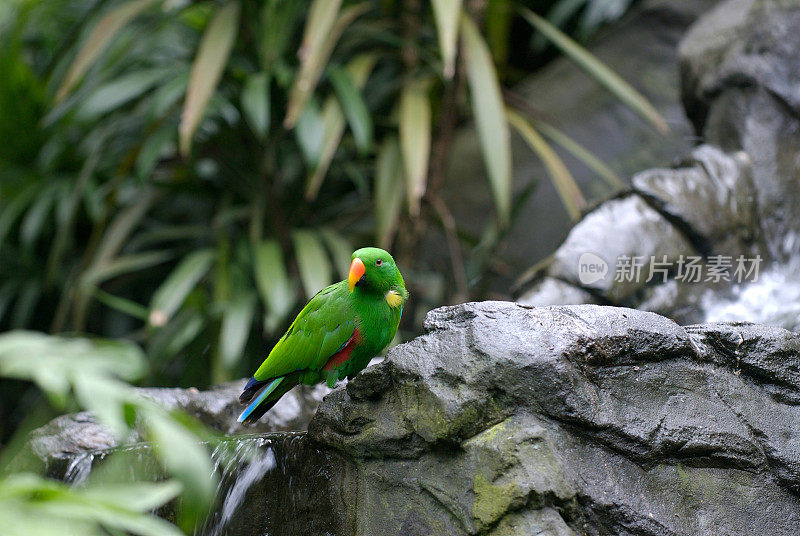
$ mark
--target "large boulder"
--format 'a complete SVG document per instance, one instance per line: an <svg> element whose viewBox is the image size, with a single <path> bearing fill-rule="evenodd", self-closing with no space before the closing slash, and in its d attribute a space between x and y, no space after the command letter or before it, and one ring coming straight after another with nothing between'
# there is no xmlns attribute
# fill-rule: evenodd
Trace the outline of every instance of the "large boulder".
<svg viewBox="0 0 800 536"><path fill-rule="evenodd" d="M800 512L800 337L788 331L745 324L708 324L684 328L656 314L628 309L590 305L534 308L505 302L485 302L446 307L429 313L426 323L428 333L392 350L384 362L365 371L326 398L309 426L309 436L324 449L335 449L347 460L350 493L343 510L334 514L352 535L606 535L797 534Z"/></svg>
<svg viewBox="0 0 800 536"><path fill-rule="evenodd" d="M745 151L750 157L760 220L775 254L786 258L797 254L797 243L785 238L800 231L800 204L798 200L800 140L800 89L800 64L797 60L797 52L800 48L800 3L795 1L753 0L727 0L703 16L692 27L679 47L683 104L698 134L708 142L716 144L726 151Z"/></svg>
<svg viewBox="0 0 800 536"><path fill-rule="evenodd" d="M615 198L594 208L575 226L549 262L535 266L517 283L516 299L524 304L538 305L595 302L641 308L663 314L684 323L719 318L757 319L792 329L800 329L800 281L796 278L800 255L800 103L797 82L800 71L795 53L800 47L800 3L759 0L727 0L700 18L690 29L679 48L683 102L700 138L707 143L692 150L691 157L673 169L655 168L636 174L624 201ZM645 275L635 281L615 280L613 268L606 279L586 283L581 277L578 260L586 251L601 256L611 269L622 257L640 256L648 264L666 258L672 268L666 280L649 280ZM701 255L704 274L711 262L723 259L731 265L725 279L699 282L678 279L676 256ZM733 277L738 257L760 268L748 278ZM690 246L676 249L678 235ZM563 292L554 292L553 278L559 280ZM775 308L775 301L789 305Z"/></svg>
<svg viewBox="0 0 800 536"><path fill-rule="evenodd" d="M712 146L703 145L692 151L691 158L675 169L657 168L636 174L630 191L596 206L571 230L566 239L548 261L537 266L521 280L517 302L535 306L583 303L599 303L641 308L670 317L682 323L700 322L706 317L707 295L728 296L736 283L746 283L758 277L758 270L752 274L735 274L739 257L748 270L759 257L758 269L762 270L770 258L757 211L749 159L743 153L727 154ZM712 256L730 261L725 279L708 278ZM606 266L601 278L584 272L587 258ZM688 277L679 270L695 258L699 277ZM637 275L624 267L635 257L640 266ZM561 282L555 289L553 281Z"/></svg>

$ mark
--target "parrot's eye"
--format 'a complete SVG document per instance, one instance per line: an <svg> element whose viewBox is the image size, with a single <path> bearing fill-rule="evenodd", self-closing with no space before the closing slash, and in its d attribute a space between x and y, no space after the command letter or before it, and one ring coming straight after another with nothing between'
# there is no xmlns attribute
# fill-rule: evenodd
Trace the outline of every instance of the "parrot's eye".
<svg viewBox="0 0 800 536"><path fill-rule="evenodd" d="M381 266L383 262L382 259L378 259L377 258L376 263L377 266Z"/></svg>

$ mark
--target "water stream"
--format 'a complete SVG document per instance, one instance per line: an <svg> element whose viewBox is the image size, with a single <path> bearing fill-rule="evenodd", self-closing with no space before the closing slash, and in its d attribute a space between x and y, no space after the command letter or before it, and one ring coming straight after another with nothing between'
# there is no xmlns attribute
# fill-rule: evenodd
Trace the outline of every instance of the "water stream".
<svg viewBox="0 0 800 536"><path fill-rule="evenodd" d="M301 534L336 536L348 534L347 505L355 487L348 479L354 474L347 461L335 454L320 450L302 433L284 433L230 437L221 441L212 454L214 469L219 478L216 502L208 516L195 530L195 536L295 536ZM53 469L52 476L78 486L106 471L132 480L157 480L165 476L149 444L140 443L124 447L80 454L63 465ZM175 505L169 505L155 512L160 516L173 519Z"/></svg>
<svg viewBox="0 0 800 536"><path fill-rule="evenodd" d="M732 296L723 296L709 291L703 298L703 304L706 315L706 321L712 322L721 321L744 321L781 327L794 331L800 331L800 271L796 261L787 265L774 265L763 272L757 281L732 288Z"/></svg>

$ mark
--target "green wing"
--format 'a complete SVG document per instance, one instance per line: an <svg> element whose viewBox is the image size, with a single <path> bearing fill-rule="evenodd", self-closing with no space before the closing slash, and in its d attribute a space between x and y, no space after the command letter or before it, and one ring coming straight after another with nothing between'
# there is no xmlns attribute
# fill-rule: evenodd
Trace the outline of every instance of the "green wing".
<svg viewBox="0 0 800 536"><path fill-rule="evenodd" d="M286 375L301 370L321 370L331 356L349 340L355 330L355 313L350 304L347 280L326 287L315 295L301 311L288 329L271 351L254 375L257 380L262 381Z"/></svg>

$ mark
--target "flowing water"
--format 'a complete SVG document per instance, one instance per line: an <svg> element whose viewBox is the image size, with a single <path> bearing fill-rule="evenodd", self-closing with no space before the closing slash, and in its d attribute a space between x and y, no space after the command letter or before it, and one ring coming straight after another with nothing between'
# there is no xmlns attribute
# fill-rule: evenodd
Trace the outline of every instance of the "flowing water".
<svg viewBox="0 0 800 536"><path fill-rule="evenodd" d="M709 291L703 297L702 304L705 311L706 321L744 321L781 327L793 331L800 331L800 235L780 229L767 229L764 234L768 236L763 256L774 261L765 266L755 281L734 286L729 293L717 293Z"/></svg>
<svg viewBox="0 0 800 536"><path fill-rule="evenodd" d="M350 533L346 517L355 487L349 479L355 474L349 464L338 455L320 450L302 433L285 433L232 437L222 440L213 452L214 470L219 478L216 501L209 515L195 530L195 536L294 536L304 534L344 536ZM51 468L51 476L77 486L84 484L91 474L94 479L105 472L114 475L113 479L158 480L164 477L161 466L148 443L138 443L130 446L81 454L56 467ZM174 520L175 505L171 504L154 512L160 516Z"/></svg>
<svg viewBox="0 0 800 536"><path fill-rule="evenodd" d="M220 479L217 495L217 503L206 521L196 532L196 536L272 536L314 534L335 536L349 532L344 529L345 496L349 488L344 481L349 470L345 461L335 455L321 451L308 440L304 433L280 433L267 435L236 437L223 442L215 451L213 456Z"/></svg>
<svg viewBox="0 0 800 536"><path fill-rule="evenodd" d="M721 297L717 294L709 292L703 297L703 304L706 314L706 321L712 322L721 321L744 321L781 327L794 331L800 331L800 272L796 262L785 265L774 265L760 274L757 281L734 288L731 296Z"/></svg>

